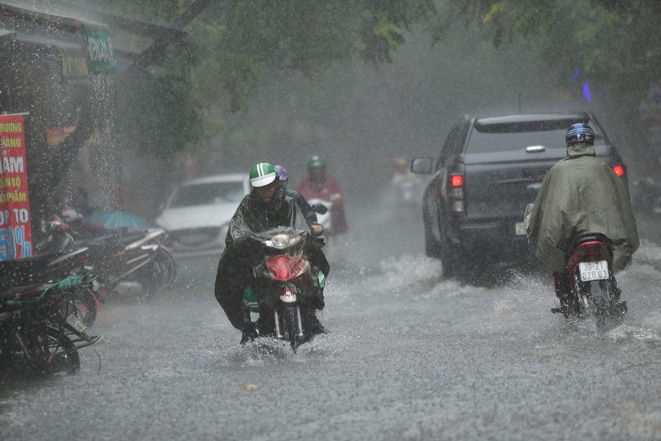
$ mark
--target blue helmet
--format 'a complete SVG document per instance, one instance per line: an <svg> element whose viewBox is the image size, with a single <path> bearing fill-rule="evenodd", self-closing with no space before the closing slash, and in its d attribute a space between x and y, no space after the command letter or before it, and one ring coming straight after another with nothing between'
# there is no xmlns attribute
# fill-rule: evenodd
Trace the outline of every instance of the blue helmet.
<svg viewBox="0 0 661 441"><path fill-rule="evenodd" d="M568 130L566 134L566 144L573 144L579 142L585 142L590 144L594 144L595 137L592 128L588 125L584 123L578 123L572 125Z"/></svg>

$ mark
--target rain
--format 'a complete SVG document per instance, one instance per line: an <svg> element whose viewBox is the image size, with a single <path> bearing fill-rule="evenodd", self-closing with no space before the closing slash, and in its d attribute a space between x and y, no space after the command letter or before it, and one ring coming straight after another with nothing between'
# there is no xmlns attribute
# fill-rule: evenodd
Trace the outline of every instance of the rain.
<svg viewBox="0 0 661 441"><path fill-rule="evenodd" d="M331 440L616 439L661 440L661 306L658 289L661 278L661 161L660 8L656 1L611 1L545 2L460 0L284 2L185 0L150 1L0 0L0 132L21 132L24 138L3 136L0 169L0 257L3 267L0 300L21 283L10 262L53 252L63 222L96 273L93 323L85 332L100 339L79 349L80 370L72 375L0 375L0 438L16 440L67 439ZM439 256L430 255L423 214L423 194L433 175L408 173L415 158L438 158L449 131L464 118L546 113L593 113L626 166L626 180L641 242L629 266L615 274L629 311L605 326L594 316L567 319L550 311L559 306L551 273L535 257L532 243L526 252L504 251L500 259L478 253L455 275ZM323 251L330 265L324 288L325 307L316 316L327 331L293 349L287 341L266 337L244 343L215 297L216 275L231 216L250 187L248 175L255 164L266 162L286 167L289 190L296 190L308 174L308 162L319 154L341 189L348 231L327 238ZM115 280L115 268L99 262L107 253L101 234L112 236L119 255L142 245L160 256L152 264ZM192 202L196 184L225 188L207 208ZM0 308L0 332L6 348L10 313ZM406 184L393 177L405 169ZM22 147L25 157L8 156ZM46 282L30 274L30 284Z"/></svg>

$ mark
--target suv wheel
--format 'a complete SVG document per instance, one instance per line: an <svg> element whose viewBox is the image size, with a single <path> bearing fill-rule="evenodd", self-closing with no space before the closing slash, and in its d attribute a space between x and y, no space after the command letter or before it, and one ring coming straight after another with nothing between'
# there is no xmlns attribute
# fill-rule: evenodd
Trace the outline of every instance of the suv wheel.
<svg viewBox="0 0 661 441"><path fill-rule="evenodd" d="M441 233L441 241L439 245L439 255L443 268L443 276L446 278L452 278L460 276L464 267L464 259L462 250L458 247L448 243L444 230L444 226L442 224L438 226Z"/></svg>
<svg viewBox="0 0 661 441"><path fill-rule="evenodd" d="M441 258L441 246L437 240L434 237L427 224L425 224L425 253L428 257L437 258Z"/></svg>

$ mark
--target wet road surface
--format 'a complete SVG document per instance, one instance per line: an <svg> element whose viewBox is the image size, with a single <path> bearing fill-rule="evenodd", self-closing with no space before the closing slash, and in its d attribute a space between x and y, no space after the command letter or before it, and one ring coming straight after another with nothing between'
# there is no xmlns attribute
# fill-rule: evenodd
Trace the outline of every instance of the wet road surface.
<svg viewBox="0 0 661 441"><path fill-rule="evenodd" d="M661 247L645 240L632 266L617 276L630 310L621 324L600 332L591 319L569 324L549 310L556 305L550 278L546 274L514 273L506 283L480 287L440 278L440 262L423 256L422 229L418 218L374 216L356 210L350 219L352 231L330 251L332 269L326 290L326 308L319 317L331 333L302 346L296 355L281 342L261 341L240 347L240 333L229 324L211 293L216 259L183 261L177 286L144 306L126 299L109 302L92 330L104 338L96 345L81 350L81 372L76 376L0 385L0 438L16 440L68 439L73 440L480 440L661 440L661 302L659 298Z"/></svg>

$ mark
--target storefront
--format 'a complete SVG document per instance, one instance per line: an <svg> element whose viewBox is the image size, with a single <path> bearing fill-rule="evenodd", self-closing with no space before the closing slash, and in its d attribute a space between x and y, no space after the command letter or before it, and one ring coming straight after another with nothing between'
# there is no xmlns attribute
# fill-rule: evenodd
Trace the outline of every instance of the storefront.
<svg viewBox="0 0 661 441"><path fill-rule="evenodd" d="M97 207L120 208L122 204L122 149L133 148L117 138L117 129L113 124L113 114L117 100L117 82L139 62L151 66L157 63L156 59L144 63L143 55L161 38L188 45L187 33L172 28L137 21L95 10L83 10L64 2L53 2L42 11L33 10L34 2L0 0L0 114L24 114L27 171L30 182L30 202L34 212L52 209L48 204L59 203L57 189L63 189L67 197L89 197Z"/></svg>

